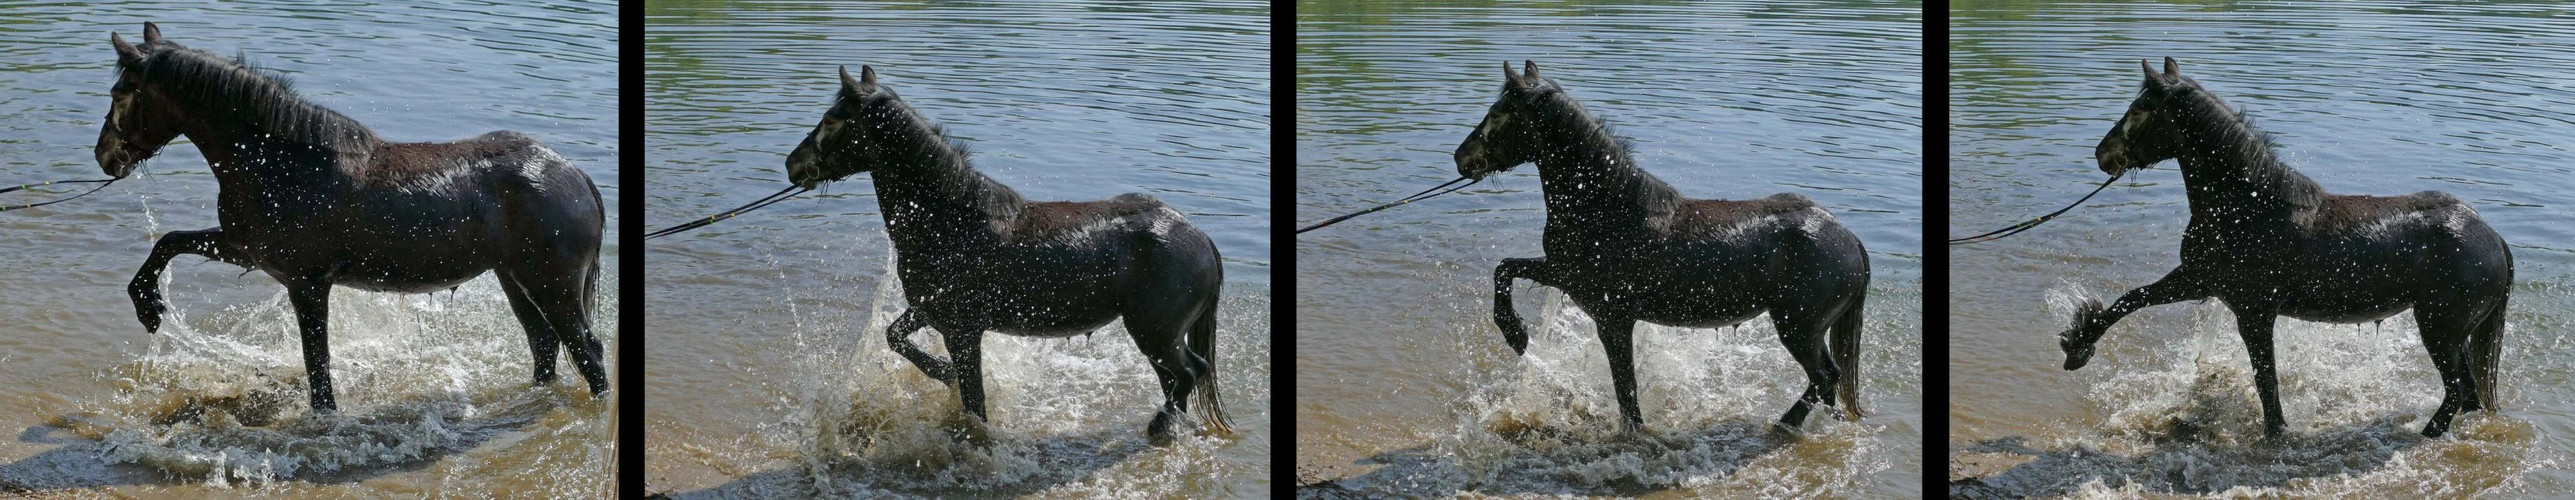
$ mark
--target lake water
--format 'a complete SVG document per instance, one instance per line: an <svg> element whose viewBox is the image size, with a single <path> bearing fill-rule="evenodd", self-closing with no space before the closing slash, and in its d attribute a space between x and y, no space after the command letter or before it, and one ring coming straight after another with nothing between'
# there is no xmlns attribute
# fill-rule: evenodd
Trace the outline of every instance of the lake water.
<svg viewBox="0 0 2575 500"><path fill-rule="evenodd" d="M161 232L215 227L215 183L196 147L181 142L142 167L143 174L79 201L0 215L0 319L0 426L16 437L0 441L0 492L82 490L116 496L181 497L260 495L393 496L486 492L557 498L606 496L613 489L617 397L593 399L564 360L562 382L531 390L526 339L491 277L480 278L451 293L404 295L336 289L332 301L331 345L341 413L307 416L300 350L282 288L265 275L192 256L176 259L164 279L172 310L159 334L147 334L136 320L124 287ZM606 3L530 4L439 1L331 9L255 0L142 9L29 2L0 2L0 146L0 184L101 177L92 154L114 74L109 32L139 43L143 21L157 21L170 41L221 54L246 53L253 61L292 75L302 96L361 121L390 141L449 141L505 128L533 135L590 173L613 215L618 202L617 7ZM598 335L616 357L618 296L599 296ZM616 290L616 219L611 216L601 287ZM6 195L14 205L77 192L59 187Z"/></svg>
<svg viewBox="0 0 2575 500"><path fill-rule="evenodd" d="M2265 443L2245 350L2221 302L2190 302L2146 309L2110 330L2090 368L2067 373L2052 336L2067 327L2074 296L2113 298L2172 269L2188 214L2180 177L2171 161L2122 181L2061 220L2017 237L1953 249L1950 304L1953 473L1985 478L1965 491L1982 495L2110 497L2175 494L2386 497L2559 496L2574 490L2575 364L2565 333L2575 320L2575 229L2565 223L2575 202L2575 154L2566 109L2575 108L2575 58L2561 6L2406 2L2168 5L2113 3L2039 7L1978 2L1952 9L1949 187L1953 236L1979 233L2060 207L2102 180L2090 153L2138 91L2140 59L2174 56L2189 75L2277 135L2283 160L2337 193L2390 195L2437 189L2464 199L2512 244L2517 276L2504 344L2501 414L2464 417L2449 437L2427 441L2416 435L2442 394L2409 314L2362 326L2281 320L2278 344L2287 438Z"/></svg>
<svg viewBox="0 0 2575 500"><path fill-rule="evenodd" d="M646 47L647 172L653 184L646 225L661 228L731 208L785 187L784 159L834 101L837 65L871 65L905 101L971 147L979 170L1036 200L1088 200L1144 191L1176 206L1222 249L1227 280L1220 309L1218 368L1237 437L1188 437L1166 449L1148 446L1142 429L1161 400L1153 375L1119 326L1067 340L987 336L985 350L991 447L954 442L938 431L959 417L954 394L888 350L882 332L902 302L869 177L860 175L803 198L653 244L648 279L646 478L649 490L686 496L975 495L1225 497L1266 495L1269 485L1270 77L1268 5L1258 2L1206 2L1172 5L1079 2L1020 5L807 4L694 2L649 4Z"/></svg>
<svg viewBox="0 0 2575 500"><path fill-rule="evenodd" d="M1817 199L1865 242L1874 274L1866 312L1863 394L1874 415L1853 424L1813 417L1802 439L1781 442L1761 435L1803 388L1804 380L1764 317L1728 330L1644 326L1638 350L1645 432L1619 437L1606 362L1590 322L1551 289L1539 288L1519 299L1533 326L1529 355L1515 358L1491 322L1491 269L1504 257L1539 256L1543 209L1534 167L1524 167L1455 194L1353 220L1297 238L1297 481L1322 486L1311 493L1377 496L1648 494L1654 496L1911 497L1920 491L1921 392L1921 8L1809 2L1677 3L1636 6L1447 6L1358 2L1300 2L1296 70L1296 219L1307 223L1381 203L1455 177L1452 153L1500 92L1499 64L1528 59L1634 142L1636 161L1690 197L1740 199L1791 191Z"/></svg>

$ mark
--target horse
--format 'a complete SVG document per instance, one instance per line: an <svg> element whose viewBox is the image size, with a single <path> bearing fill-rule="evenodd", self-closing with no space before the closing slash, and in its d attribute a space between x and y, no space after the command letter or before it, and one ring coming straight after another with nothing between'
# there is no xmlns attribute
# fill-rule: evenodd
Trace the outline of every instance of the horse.
<svg viewBox="0 0 2575 500"><path fill-rule="evenodd" d="M2127 292L2106 309L2095 299L2079 306L2072 328L2058 336L2067 371L2083 368L2107 329L2138 308L2215 297L2231 310L2248 351L2263 411L2265 437L2277 437L2286 425L2279 399L2273 335L2278 316L2330 323L2372 322L2412 309L2423 342L2442 378L2445 396L2421 435L2439 438L2459 412L2496 409L2497 365L2513 274L2512 256L2505 242L2470 206L2445 192L2425 191L2399 196L2335 195L2277 159L2268 138L2218 97L2178 71L2178 62L2167 56L2161 74L2142 60L2143 89L2095 149L2098 168L2114 176L2177 158L2185 184L2191 216L2183 235L2179 266L2155 282Z"/></svg>
<svg viewBox="0 0 2575 500"><path fill-rule="evenodd" d="M1060 338L1086 334L1119 319L1158 377L1166 400L1146 429L1156 445L1170 443L1173 425L1195 394L1203 411L1199 420L1208 431L1232 433L1218 396L1216 361L1217 312L1222 284L1221 258L1213 242L1172 206L1146 194L1130 193L1098 201L1032 201L972 168L964 146L906 104L891 87L879 84L873 67L863 65L858 79L841 67L835 103L785 161L790 183L807 189L859 173L870 173L908 306L886 330L889 347L931 378L951 387L972 417L987 421L980 352L985 332L1040 338ZM921 351L908 337L925 326L938 331L952 361Z"/></svg>
<svg viewBox="0 0 2575 500"><path fill-rule="evenodd" d="M1807 376L1806 390L1776 424L1784 431L1799 428L1813 405L1840 405L1843 420L1863 417L1858 391L1860 340L1869 278L1868 258L1860 240L1811 198L1786 193L1748 200L1690 199L1633 163L1626 146L1554 81L1540 76L1533 61L1524 61L1524 71L1515 74L1506 62L1501 97L1454 154L1458 174L1477 179L1527 163L1537 164L1546 210L1542 257L1504 259L1494 270L1494 319L1515 354L1525 355L1528 335L1512 304L1513 280L1524 279L1559 289L1598 324L1597 332L1605 348L1625 432L1642 428L1632 341L1638 320L1668 326L1714 328L1736 325L1768 312L1780 340Z"/></svg>
<svg viewBox="0 0 2575 500"><path fill-rule="evenodd" d="M594 397L608 390L599 343L590 330L605 212L596 187L580 168L526 135L502 130L451 143L389 143L352 118L299 98L287 81L253 66L165 40L155 24L146 22L140 46L111 33L117 71L110 107L93 155L105 174L122 179L178 136L186 136L201 151L218 183L216 229L170 232L159 238L127 290L145 330L156 332L168 307L159 290L162 272L177 255L195 255L264 272L284 286L297 319L313 411L336 412L327 331L332 286L405 294L450 290L488 271L496 274L532 349L536 385L553 383L558 350L568 350Z"/></svg>

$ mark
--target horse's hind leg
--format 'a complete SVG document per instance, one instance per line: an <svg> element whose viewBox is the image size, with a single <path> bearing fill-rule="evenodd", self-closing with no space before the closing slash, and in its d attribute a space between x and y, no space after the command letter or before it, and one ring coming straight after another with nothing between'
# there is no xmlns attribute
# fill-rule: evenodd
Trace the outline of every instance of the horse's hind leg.
<svg viewBox="0 0 2575 500"><path fill-rule="evenodd" d="M2441 377L2444 393L2441 404L2421 432L2427 438L2439 437L2447 431L2455 415L2476 405L2475 383L2470 356L2471 333L2477 321L2461 311L2461 307L2439 304L2418 304L2415 315L2423 342Z"/></svg>
<svg viewBox="0 0 2575 500"><path fill-rule="evenodd" d="M2498 381L2498 365L2509 299L2507 295L2497 298L2491 310L2487 311L2470 332L2469 351L2470 362L2469 373L2474 380L2471 405L2463 411L2487 410L2492 411L2499 409L2495 387Z"/></svg>
<svg viewBox="0 0 2575 500"><path fill-rule="evenodd" d="M222 251L220 228L192 231L174 231L166 234L157 241L147 259L129 284L129 295L136 309L138 319L149 332L156 332L168 307L159 290L162 274L171 259L182 254L200 255L222 262L247 265Z"/></svg>
<svg viewBox="0 0 2575 500"><path fill-rule="evenodd" d="M533 358L533 384L542 386L554 383L557 378L557 363L560 344L552 326L522 286L516 283L510 277L502 276L503 290L515 316L521 324L528 341Z"/></svg>
<svg viewBox="0 0 2575 500"><path fill-rule="evenodd" d="M1777 423L1781 429L1798 429L1814 405L1834 405L1837 381L1841 375L1829 350L1826 336L1832 323L1839 316L1817 316L1800 312L1775 309L1772 311L1774 326L1782 343L1810 380L1807 388Z"/></svg>
<svg viewBox="0 0 2575 500"><path fill-rule="evenodd" d="M1147 433L1150 441L1157 445L1168 444L1174 437L1172 427L1180 414L1187 411L1187 398L1195 388L1199 377L1212 374L1205 373L1209 365L1191 354L1184 339L1186 334L1185 325L1167 323L1159 318L1147 319L1137 313L1126 316L1125 325L1131 337L1154 371L1166 400L1148 426Z"/></svg>
<svg viewBox="0 0 2575 500"><path fill-rule="evenodd" d="M575 367L583 377L591 393L595 395L607 392L608 382L602 357L604 348L593 333L589 316L590 275L585 270L574 272L510 272L500 277L505 287L515 288L536 313L534 322L522 311L520 318L522 323L537 339L531 341L532 347L549 339L570 351ZM535 355L544 357L539 362L538 377L546 378L554 360L552 349L535 349Z"/></svg>

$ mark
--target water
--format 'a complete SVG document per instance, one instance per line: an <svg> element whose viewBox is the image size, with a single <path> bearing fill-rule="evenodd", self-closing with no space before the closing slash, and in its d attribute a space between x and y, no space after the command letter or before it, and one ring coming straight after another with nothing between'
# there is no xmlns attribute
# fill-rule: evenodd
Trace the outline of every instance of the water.
<svg viewBox="0 0 2575 500"><path fill-rule="evenodd" d="M98 490L91 494L185 497L246 495L414 496L440 492L506 492L545 497L601 497L612 489L616 398L592 399L564 360L562 383L532 390L525 337L491 278L481 278L452 293L401 295L338 289L333 293L331 337L341 414L307 416L299 349L282 288L264 275L191 257L177 259L164 279L173 309L160 334L146 334L136 321L124 287L160 232L214 227L216 186L196 148L181 142L143 166L144 174L76 202L0 214L0 319L0 426L18 437L0 441L0 491ZM112 83L111 30L139 43L142 20L156 20L172 41L222 54L247 53L253 61L293 75L303 96L362 121L390 140L443 142L506 128L531 134L583 167L598 184L613 215L619 194L616 7L612 4L529 5L446 1L326 9L254 0L156 10L158 18L133 17L137 10L32 2L0 2L0 175L8 184L101 176L91 155ZM599 298L598 334L615 359L618 300L612 293ZM604 290L616 289L614 229L602 261ZM11 195L10 204L68 196L68 187Z"/></svg>
<svg viewBox="0 0 2575 500"><path fill-rule="evenodd" d="M2284 160L2336 193L2393 194L2440 189L2467 201L2512 244L2518 270L2504 354L2501 415L2464 417L2449 437L2427 441L2415 436L2441 397L2437 379L2408 314L2373 326L2281 321L2278 335L2287 439L2263 443L2247 355L2221 302L2189 302L2143 310L2112 329L2090 367L2067 373L2051 336L2065 328L2077 295L2111 299L2172 269L2188 209L2172 162L2120 183L2065 218L2019 237L1955 249L1951 262L1951 442L1953 475L1988 477L1974 492L1988 495L2118 497L2151 494L2402 497L2555 496L2574 489L2575 420L2563 409L2575 402L2575 359L2564 347L2574 304L2575 234L2564 223L2574 195L2565 109L2575 105L2575 62L2558 6L2339 2L2322 4L1965 6L1952 10L1951 235L1974 234L2056 208L2101 179L2090 152L2138 91L2140 58L2177 57L2182 70L2277 134Z"/></svg>
<svg viewBox="0 0 2575 500"><path fill-rule="evenodd" d="M1154 377L1120 327L1069 339L986 338L989 448L952 441L943 430L961 425L954 395L888 350L882 332L901 302L871 184L865 175L751 215L654 243L646 296L651 301L645 474L648 490L690 496L983 495L1209 497L1260 496L1269 491L1269 110L1268 6L1254 1L1157 6L1116 3L847 5L699 2L648 5L646 115L653 195L647 224L662 227L730 208L784 187L783 159L832 104L836 65L869 65L913 107L971 146L978 169L1035 200L1086 200L1144 191L1173 204L1215 240L1226 260L1217 363L1236 438L1191 437L1167 449L1147 446L1142 429L1161 400Z"/></svg>
<svg viewBox="0 0 2575 500"><path fill-rule="evenodd" d="M1685 4L1624 7L1460 7L1348 2L1304 2L1299 5L1297 80L1297 218L1307 223L1390 200L1456 176L1451 154L1499 93L1499 63L1529 59L1634 142L1636 161L1691 197L1743 199L1790 191L1810 196L1834 212L1869 247L1874 275L1866 320L1865 401L1877 414L1855 424L1811 418L1804 439L1783 442L1762 435L1805 384L1764 317L1730 330L1643 327L1638 350L1646 433L1618 437L1606 363L1590 322L1551 289L1521 295L1534 330L1529 355L1514 358L1491 322L1491 268L1503 257L1538 256L1543 209L1533 167L1524 167L1448 197L1380 213L1300 236L1297 275L1298 481L1365 495L1441 496L1653 493L1658 496L1915 496L1920 489L1921 119L1920 8L1820 3Z"/></svg>

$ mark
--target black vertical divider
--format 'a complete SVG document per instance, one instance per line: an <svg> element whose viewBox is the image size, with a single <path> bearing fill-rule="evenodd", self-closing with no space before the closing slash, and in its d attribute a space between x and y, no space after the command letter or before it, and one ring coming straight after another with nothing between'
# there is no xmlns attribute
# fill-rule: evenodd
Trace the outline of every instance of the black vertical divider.
<svg viewBox="0 0 2575 500"><path fill-rule="evenodd" d="M1295 174L1295 19L1293 2L1272 3L1270 59L1271 81L1271 232L1274 250L1272 258L1271 323L1271 453L1270 474L1274 497L1292 498L1295 485L1296 420L1295 415L1295 286L1297 252L1294 241Z"/></svg>
<svg viewBox="0 0 2575 500"><path fill-rule="evenodd" d="M1925 237L1922 335L1923 355L1924 440L1922 463L1925 498L1941 498L1946 496L1949 422L1948 315L1948 244L1930 245ZM1949 234L1947 171L1948 148L1946 120L1949 110L1947 34L1948 8L1945 2L1927 2L1924 8L1924 48L1923 159L1925 171L1923 203L1923 234Z"/></svg>
<svg viewBox="0 0 2575 500"><path fill-rule="evenodd" d="M619 327L613 389L618 403L617 416L612 426L617 442L615 468L617 498L642 498L644 494L644 404L645 294L644 207L647 181L644 173L645 129L644 88L644 17L640 1L633 10L618 6L618 33L605 34L619 39L619 159L620 197L613 224L620 265L618 269Z"/></svg>

